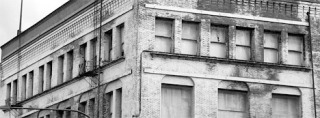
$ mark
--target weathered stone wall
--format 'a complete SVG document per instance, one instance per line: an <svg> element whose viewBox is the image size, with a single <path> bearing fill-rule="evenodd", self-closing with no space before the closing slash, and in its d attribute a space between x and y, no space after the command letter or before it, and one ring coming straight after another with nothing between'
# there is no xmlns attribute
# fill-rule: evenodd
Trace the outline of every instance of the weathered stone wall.
<svg viewBox="0 0 320 118"><path fill-rule="evenodd" d="M139 19L139 43L142 49L138 50L140 52L147 50L152 52L144 52L142 56L142 99L141 103L142 107L142 117L147 118L160 118L161 112L161 80L166 76L176 76L190 78L194 81L194 112L193 117L206 118L217 117L218 111L218 100L217 95L219 82L224 81L239 82L243 82L247 84L249 89L248 94L250 110L250 118L268 118L272 117L272 94L279 91L290 95L292 90L298 90L300 94L301 118L315 118L314 108L312 66L311 62L309 30L307 24L307 16L305 8L309 9L309 5L298 2L288 2L282 1L280 6L286 7L286 4L294 5L289 11L272 5L278 5L272 3L277 1L261 1L261 4L252 4L253 1L238 3L230 2L201 0L197 1L189 0L180 1L168 0L164 1L150 0L140 0ZM174 50L173 54L154 52L155 42L155 18L167 18L173 21L174 36L172 37ZM228 27L228 59L220 59L209 57L210 50L208 44L210 36L210 27L212 24L217 25L223 25ZM181 47L182 21L189 21L199 23L200 30L199 55L181 55ZM235 36L235 27L253 28L252 61L240 61L234 60L236 55ZM278 64L271 64L263 63L263 34L265 30L280 32L282 40L278 43L281 45L280 56L280 60ZM303 54L304 61L302 67L292 67L288 65L288 34L302 34L304 37L304 50ZM229 13L237 15L252 16L256 16L262 18L258 20L251 20L240 18L221 16L217 13ZM267 18L282 19L289 22L283 22L281 20L269 22ZM289 23L292 21L298 21L302 24ZM209 12L219 12L210 16ZM318 6L313 3L312 7ZM229 7L223 6L229 4ZM216 4L211 2L218 2ZM316 12L310 11L314 14ZM315 17L318 17L316 13Z"/></svg>

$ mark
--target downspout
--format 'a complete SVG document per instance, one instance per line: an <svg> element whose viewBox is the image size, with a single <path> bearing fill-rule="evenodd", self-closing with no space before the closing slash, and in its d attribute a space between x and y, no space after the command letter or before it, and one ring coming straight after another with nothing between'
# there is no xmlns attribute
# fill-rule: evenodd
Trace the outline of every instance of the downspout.
<svg viewBox="0 0 320 118"><path fill-rule="evenodd" d="M312 34L311 27L311 17L310 13L311 9L309 6L309 11L307 13L308 17L309 29L308 27L309 33L309 39L310 39L309 43L310 47L309 52L311 56L310 55L311 60L310 58L311 63L312 75L312 80L313 84L312 87L313 91L314 107L314 117L317 118L317 111L316 102L316 98L315 83L314 70L313 59L312 48L313 50L312 45L312 36L311 32Z"/></svg>
<svg viewBox="0 0 320 118"><path fill-rule="evenodd" d="M132 115L132 118L136 118L140 117L142 109L142 96L141 91L142 93L142 87L141 89L142 85L142 55L144 51L143 51L139 54L139 40L138 42L139 38L139 25L138 21L139 23L138 19L139 21L139 0L132 0L134 2L133 4L136 10L136 14L138 14L134 16L136 16L134 22L135 20L136 24L138 24L138 26L136 25L137 30L136 34L137 32L136 39L136 55L141 55L140 56L140 62L139 67L140 65L139 70L140 68L139 77L139 83L140 81L139 85L140 83L139 88L139 110L137 114ZM137 63L138 66L138 61L136 61Z"/></svg>

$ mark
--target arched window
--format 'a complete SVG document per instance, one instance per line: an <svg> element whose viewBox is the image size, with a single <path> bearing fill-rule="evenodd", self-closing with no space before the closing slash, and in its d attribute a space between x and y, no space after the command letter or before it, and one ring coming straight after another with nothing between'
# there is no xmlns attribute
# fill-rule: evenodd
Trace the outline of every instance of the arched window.
<svg viewBox="0 0 320 118"><path fill-rule="evenodd" d="M246 118L249 116L248 97L247 92L248 94L248 88L246 84L242 82L235 82L227 81L223 81L219 83L218 96L218 118Z"/></svg>
<svg viewBox="0 0 320 118"><path fill-rule="evenodd" d="M104 96L105 106L105 108L104 108L107 113L104 117L113 118L121 118L122 112L122 83L119 79L118 81L111 82L111 83L107 85Z"/></svg>
<svg viewBox="0 0 320 118"><path fill-rule="evenodd" d="M181 77L171 76L167 76L162 79L161 92L161 118L192 118L193 107L193 86L194 84L191 78Z"/></svg>
<svg viewBox="0 0 320 118"><path fill-rule="evenodd" d="M298 88L288 87L284 87L276 86L272 93L272 117L281 118L300 118L301 114L301 106L300 99L301 93L299 89Z"/></svg>

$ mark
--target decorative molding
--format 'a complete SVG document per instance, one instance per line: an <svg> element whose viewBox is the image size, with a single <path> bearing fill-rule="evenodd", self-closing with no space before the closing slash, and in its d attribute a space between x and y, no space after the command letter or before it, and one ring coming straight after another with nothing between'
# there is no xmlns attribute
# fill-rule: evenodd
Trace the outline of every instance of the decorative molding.
<svg viewBox="0 0 320 118"><path fill-rule="evenodd" d="M309 26L308 22L299 21L287 20L272 18L262 17L254 16L244 15L228 13L219 12L211 11L200 10L194 9L184 8L169 6L164 6L153 4L145 4L145 7L153 9L165 10L181 12L191 13L207 15L217 16L233 18L236 18L250 20L262 21L267 22L280 23L293 25L308 26Z"/></svg>
<svg viewBox="0 0 320 118"><path fill-rule="evenodd" d="M182 76L186 76L199 78L203 78L219 80L223 80L236 81L252 83L268 84L273 85L286 86L293 87L308 88L312 89L312 85L309 86L302 84L287 83L279 81L266 80L250 78L238 77L223 76L215 75L204 74L188 73L178 72L168 71L158 70L154 69L144 68L144 72L146 73L155 74L169 75Z"/></svg>

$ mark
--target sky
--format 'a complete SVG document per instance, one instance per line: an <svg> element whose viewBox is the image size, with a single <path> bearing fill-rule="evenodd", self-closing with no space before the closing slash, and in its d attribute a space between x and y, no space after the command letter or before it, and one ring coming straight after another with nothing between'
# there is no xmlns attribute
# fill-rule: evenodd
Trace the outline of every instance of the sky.
<svg viewBox="0 0 320 118"><path fill-rule="evenodd" d="M17 35L17 31L19 27L20 10L21 0L0 0L0 46L4 44L13 38ZM23 0L23 6L22 27L22 31L26 30L28 28L39 21L47 15L68 1L69 0ZM1 56L1 51L0 54Z"/></svg>

